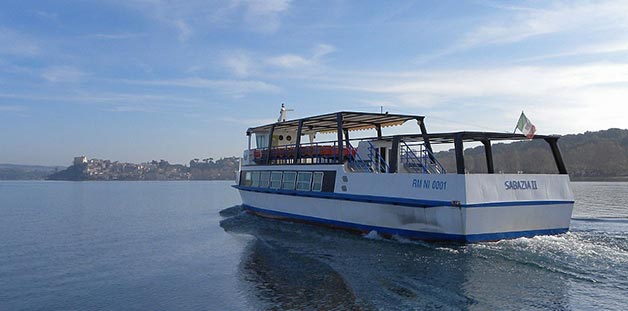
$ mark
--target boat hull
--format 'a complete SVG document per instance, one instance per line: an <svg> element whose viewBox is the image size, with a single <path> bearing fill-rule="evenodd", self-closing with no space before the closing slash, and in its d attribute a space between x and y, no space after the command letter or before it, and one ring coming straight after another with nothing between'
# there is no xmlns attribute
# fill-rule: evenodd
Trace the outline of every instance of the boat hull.
<svg viewBox="0 0 628 311"><path fill-rule="evenodd" d="M246 210L261 216L310 223L330 227L362 232L376 231L380 234L387 236L394 235L414 239L442 241L471 242L489 241L563 233L568 231L573 206L573 202L554 201L540 202L510 202L498 204L472 205L467 206L435 205L424 207L407 204L389 203L356 199L350 196L336 195L325 197L314 197L295 192L267 191L238 187Z"/></svg>

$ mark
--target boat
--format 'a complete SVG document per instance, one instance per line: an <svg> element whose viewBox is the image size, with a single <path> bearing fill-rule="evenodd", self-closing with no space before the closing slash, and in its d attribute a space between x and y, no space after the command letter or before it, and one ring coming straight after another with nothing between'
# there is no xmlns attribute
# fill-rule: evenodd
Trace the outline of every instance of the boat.
<svg viewBox="0 0 628 311"><path fill-rule="evenodd" d="M240 193L243 208L248 212L265 217L308 223L364 233L374 231L383 236L397 236L412 239L469 243L566 233L569 229L574 200L569 178L558 144L559 135L535 135L531 139L521 134L471 131L428 133L425 124L425 116L413 115L343 111L290 120L286 119L286 109L282 106L278 122L250 128L246 131L249 147L244 151L235 187ZM497 171L493 159L492 145L495 141L518 141L522 140L544 141L556 166L556 174L504 173ZM464 145L483 145L486 170L480 173L470 172L465 166ZM455 157L455 171L447 171L436 156L433 148L439 145L453 146ZM382 130L407 124L404 128L415 128L416 133L383 135ZM321 136L331 139L319 141Z"/></svg>

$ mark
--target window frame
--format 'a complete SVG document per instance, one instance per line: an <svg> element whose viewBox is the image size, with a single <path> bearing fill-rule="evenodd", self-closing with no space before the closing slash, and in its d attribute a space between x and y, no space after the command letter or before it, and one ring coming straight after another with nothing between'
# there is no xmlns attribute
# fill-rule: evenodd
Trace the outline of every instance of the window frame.
<svg viewBox="0 0 628 311"><path fill-rule="evenodd" d="M324 172L313 172L311 186L311 191L316 192L322 192L324 179ZM317 182L316 180L316 176L320 176L320 182ZM320 188L318 189L315 188L316 185L320 185Z"/></svg>
<svg viewBox="0 0 628 311"><path fill-rule="evenodd" d="M283 174L282 182L281 187L282 190L295 190L296 184L297 172L295 171L284 171ZM288 180L285 178L291 175L293 175L292 181ZM287 184L290 187L286 187Z"/></svg>
<svg viewBox="0 0 628 311"><path fill-rule="evenodd" d="M269 187L272 189L281 189L283 180L283 172L281 171L272 171L271 174ZM279 181L275 180L275 182L279 182L278 183L277 187L273 186L273 176L276 176L279 175Z"/></svg>
<svg viewBox="0 0 628 311"><path fill-rule="evenodd" d="M312 182L313 172L307 171L302 171L297 173L296 185L295 189L298 191L311 191L311 186ZM301 180L301 177L308 175L310 176L305 180ZM299 187L302 185L307 186L305 187Z"/></svg>

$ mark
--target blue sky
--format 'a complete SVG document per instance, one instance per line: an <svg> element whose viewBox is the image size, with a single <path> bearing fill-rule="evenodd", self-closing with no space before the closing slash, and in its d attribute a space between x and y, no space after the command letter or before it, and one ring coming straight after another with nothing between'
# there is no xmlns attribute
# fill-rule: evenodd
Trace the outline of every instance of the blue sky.
<svg viewBox="0 0 628 311"><path fill-rule="evenodd" d="M472 130L511 131L523 109L542 134L563 134L628 126L628 2L391 1L170 1L148 0L99 1L6 1L0 2L0 163L68 165L74 155L133 162L162 159L185 164L191 159L240 155L245 145L245 128L276 120L281 102L296 110L289 117L299 117L341 110L379 111L381 105L389 112L427 115L428 131Z"/></svg>

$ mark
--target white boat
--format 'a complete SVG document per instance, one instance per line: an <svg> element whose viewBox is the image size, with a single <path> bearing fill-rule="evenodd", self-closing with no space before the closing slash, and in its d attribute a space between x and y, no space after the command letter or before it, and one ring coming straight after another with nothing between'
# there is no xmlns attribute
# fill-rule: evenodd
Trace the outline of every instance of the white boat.
<svg viewBox="0 0 628 311"><path fill-rule="evenodd" d="M558 174L502 174L495 171L491 146L493 141L527 140L524 135L504 133L484 132L427 133L423 116L353 112L340 112L287 121L283 107L278 122L247 129L248 148L244 153L237 183L234 187L240 191L244 209L261 216L304 222L362 232L376 231L383 236L396 235L413 239L473 242L566 233L569 229L574 200L568 175L557 144L558 136L535 135L533 139L546 141L556 165ZM483 143L486 160L486 173L468 173L465 168L464 145L473 142ZM447 172L434 155L432 147L438 144L454 145L456 172ZM417 134L382 135L382 128L401 125L407 122L417 122ZM373 131L373 137L350 138L348 134L366 130ZM334 133L332 141L317 141L316 135Z"/></svg>

